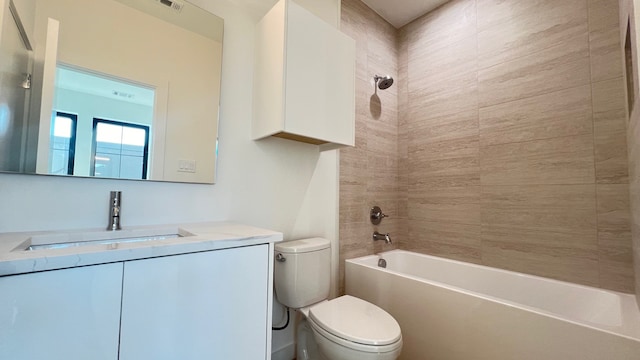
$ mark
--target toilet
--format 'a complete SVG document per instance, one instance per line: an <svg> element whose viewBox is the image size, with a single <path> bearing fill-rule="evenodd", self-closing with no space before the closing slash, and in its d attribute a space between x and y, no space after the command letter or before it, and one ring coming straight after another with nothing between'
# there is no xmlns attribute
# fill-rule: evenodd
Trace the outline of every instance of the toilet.
<svg viewBox="0 0 640 360"><path fill-rule="evenodd" d="M275 288L278 301L289 308L299 310L304 316L297 329L297 360L396 360L400 354L402 346L402 337L400 328L396 320L389 314L377 306L356 297L346 295L327 301L330 289L330 241L322 238L311 238L275 244Z"/></svg>

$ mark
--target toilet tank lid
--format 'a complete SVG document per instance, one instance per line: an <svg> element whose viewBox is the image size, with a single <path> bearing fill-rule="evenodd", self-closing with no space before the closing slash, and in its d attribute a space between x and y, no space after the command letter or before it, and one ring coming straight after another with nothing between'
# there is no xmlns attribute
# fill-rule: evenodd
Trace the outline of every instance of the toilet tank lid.
<svg viewBox="0 0 640 360"><path fill-rule="evenodd" d="M309 238L307 239L303 239L278 243L275 245L275 249L277 252L293 254L291 253L303 253L315 251L329 248L330 244L329 240L322 238Z"/></svg>

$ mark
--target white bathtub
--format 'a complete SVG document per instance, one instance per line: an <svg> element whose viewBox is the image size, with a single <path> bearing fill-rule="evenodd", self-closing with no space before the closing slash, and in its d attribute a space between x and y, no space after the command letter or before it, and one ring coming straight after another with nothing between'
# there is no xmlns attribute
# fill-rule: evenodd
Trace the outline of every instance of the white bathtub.
<svg viewBox="0 0 640 360"><path fill-rule="evenodd" d="M404 343L401 359L412 360L606 360L640 360L640 314L634 296L550 279L399 250L346 261L345 285L346 293L366 300L378 305L394 316L401 326ZM377 266L380 258L386 259L386 269Z"/></svg>

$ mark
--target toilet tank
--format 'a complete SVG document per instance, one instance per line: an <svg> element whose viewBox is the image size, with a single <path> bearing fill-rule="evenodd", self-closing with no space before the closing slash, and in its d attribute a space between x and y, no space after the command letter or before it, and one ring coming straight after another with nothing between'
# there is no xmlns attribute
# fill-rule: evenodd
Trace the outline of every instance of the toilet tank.
<svg viewBox="0 0 640 360"><path fill-rule="evenodd" d="M288 307L298 309L319 302L328 298L330 289L330 241L322 238L312 238L279 243L275 245L274 279L277 299L282 304Z"/></svg>

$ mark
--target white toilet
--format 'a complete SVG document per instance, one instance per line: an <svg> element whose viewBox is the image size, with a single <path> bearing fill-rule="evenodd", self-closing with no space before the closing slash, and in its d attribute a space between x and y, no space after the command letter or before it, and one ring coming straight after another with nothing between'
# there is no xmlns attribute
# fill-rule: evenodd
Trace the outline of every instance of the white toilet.
<svg viewBox="0 0 640 360"><path fill-rule="evenodd" d="M313 238L275 244L275 280L276 295L279 302L290 308L300 310L306 318L299 325L297 332L297 360L396 360L400 354L402 346L402 338L399 325L393 317L377 306L360 299L347 295L328 301L330 282L330 241L322 238Z"/></svg>

